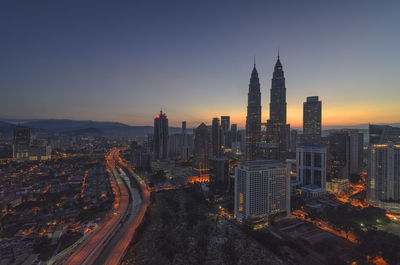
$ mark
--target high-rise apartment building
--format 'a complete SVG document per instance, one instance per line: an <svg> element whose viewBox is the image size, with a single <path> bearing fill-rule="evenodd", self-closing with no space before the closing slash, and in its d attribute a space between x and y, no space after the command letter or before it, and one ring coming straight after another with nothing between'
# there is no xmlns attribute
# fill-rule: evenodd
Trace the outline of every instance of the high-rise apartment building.
<svg viewBox="0 0 400 265"><path fill-rule="evenodd" d="M374 144L369 147L367 187L367 200L372 204L390 211L400 212L400 145L390 144Z"/></svg>
<svg viewBox="0 0 400 265"><path fill-rule="evenodd" d="M273 215L285 214L290 216L290 176L289 169L286 164L281 163L277 161L248 161L238 165L235 169L235 198L234 207L235 217L241 220L261 218Z"/></svg>

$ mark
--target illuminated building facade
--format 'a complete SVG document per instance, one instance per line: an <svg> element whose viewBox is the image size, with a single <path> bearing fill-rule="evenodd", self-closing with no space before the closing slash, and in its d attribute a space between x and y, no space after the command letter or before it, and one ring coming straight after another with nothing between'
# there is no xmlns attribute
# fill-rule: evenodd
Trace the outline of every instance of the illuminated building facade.
<svg viewBox="0 0 400 265"><path fill-rule="evenodd" d="M261 134L261 96L259 79L255 64L252 71L250 80L248 96L248 104L247 108L245 140L246 148L246 160L253 160L257 159L257 144L260 140Z"/></svg>
<svg viewBox="0 0 400 265"><path fill-rule="evenodd" d="M261 218L284 213L290 216L290 173L287 165L276 161L248 161L238 165L235 169L235 200L234 205L235 217L240 220L253 219Z"/></svg>
<svg viewBox="0 0 400 265"><path fill-rule="evenodd" d="M31 137L31 132L30 128L22 126L18 126L14 128L13 133L13 158L20 159L28 159L29 157L29 153Z"/></svg>
<svg viewBox="0 0 400 265"><path fill-rule="evenodd" d="M374 144L369 147L367 187L367 201L377 206L391 211L400 212L400 145L386 144Z"/></svg>
<svg viewBox="0 0 400 265"><path fill-rule="evenodd" d="M310 97L307 97L307 101L303 103L303 141L311 143L321 143L321 101L318 100L318 96L314 96Z"/></svg>
<svg viewBox="0 0 400 265"><path fill-rule="evenodd" d="M168 146L169 142L168 125L168 120L166 114L161 111L163 110L161 110L154 120L154 132L153 147L153 151L154 159L157 160L168 160Z"/></svg>
<svg viewBox="0 0 400 265"><path fill-rule="evenodd" d="M276 144L277 148L276 150L278 159L281 161L285 161L287 156L288 146L290 131L290 125L286 123L287 114L286 113L287 108L286 97L286 92L284 72L283 73L282 65L279 58L279 53L278 58L274 68L273 76L271 84L270 97L270 118L267 122L267 141Z"/></svg>
<svg viewBox="0 0 400 265"><path fill-rule="evenodd" d="M342 192L348 188L349 188L349 179L342 179L334 178L329 181L326 182L326 190L332 193L338 193Z"/></svg>

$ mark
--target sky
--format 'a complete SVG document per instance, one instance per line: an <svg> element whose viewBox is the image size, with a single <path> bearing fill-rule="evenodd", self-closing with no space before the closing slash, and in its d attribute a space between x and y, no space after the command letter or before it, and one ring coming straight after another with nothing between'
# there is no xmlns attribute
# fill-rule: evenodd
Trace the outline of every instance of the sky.
<svg viewBox="0 0 400 265"><path fill-rule="evenodd" d="M301 127L303 104L307 96L319 96L322 101L322 126L345 125L367 123L389 123L400 122L400 1L355 0L281 1L232 0L138 1L28 1L2 0L0 6L0 118L62 118L82 120L117 121L132 125L152 125L155 116L161 109L167 113L170 125L177 126L185 119L189 126L196 126L203 122L210 124L213 117L230 114L232 123L238 123L240 127L245 126L248 86L255 55L261 85L262 107L262 121L269 118L269 97L273 68L277 58L278 46L286 78L288 122L295 127Z"/></svg>

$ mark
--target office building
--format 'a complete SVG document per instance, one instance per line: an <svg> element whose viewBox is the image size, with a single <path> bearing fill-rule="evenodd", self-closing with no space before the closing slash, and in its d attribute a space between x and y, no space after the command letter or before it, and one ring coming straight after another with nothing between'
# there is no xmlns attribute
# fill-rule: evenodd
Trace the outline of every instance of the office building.
<svg viewBox="0 0 400 265"><path fill-rule="evenodd" d="M303 141L311 143L321 143L321 101L319 101L318 96L314 96L310 97L307 97L307 101L303 105Z"/></svg>
<svg viewBox="0 0 400 265"><path fill-rule="evenodd" d="M296 159L297 163L296 167L297 171L297 182L302 188L302 192L306 193L307 196L317 196L324 192L325 188L326 180L326 148L319 144L303 143L298 145L296 149Z"/></svg>
<svg viewBox="0 0 400 265"><path fill-rule="evenodd" d="M210 185L212 190L215 191L220 190L225 191L229 186L229 160L226 158L221 158L223 157L219 158L212 158L209 160L210 178Z"/></svg>
<svg viewBox="0 0 400 265"><path fill-rule="evenodd" d="M169 142L168 125L168 120L166 114L161 111L163 110L161 110L154 120L154 128L153 151L154 159L157 160L168 160L168 146Z"/></svg>
<svg viewBox="0 0 400 265"><path fill-rule="evenodd" d="M13 158L20 159L28 159L29 157L29 151L31 139L31 132L30 128L22 126L16 126L13 130Z"/></svg>
<svg viewBox="0 0 400 265"><path fill-rule="evenodd" d="M183 121L182 124L182 136L183 140L180 152L181 154L181 160L184 161L188 161L190 157L191 153L191 147L189 139L189 135L187 134L186 125L186 121Z"/></svg>
<svg viewBox="0 0 400 265"><path fill-rule="evenodd" d="M232 143L237 142L237 124L232 124L231 127L231 137Z"/></svg>
<svg viewBox="0 0 400 265"><path fill-rule="evenodd" d="M211 134L212 140L212 156L215 157L219 157L222 155L221 132L221 127L219 122L219 118L213 118L212 123L212 136Z"/></svg>
<svg viewBox="0 0 400 265"><path fill-rule="evenodd" d="M252 71L250 80L248 96L248 101L246 121L245 144L246 160L253 160L257 159L257 144L260 140L261 134L261 96L259 78L255 63Z"/></svg>
<svg viewBox="0 0 400 265"><path fill-rule="evenodd" d="M209 175L209 167L208 162L212 155L211 147L212 147L210 132L210 129L203 122L194 130L194 142L193 159L193 163L192 167L193 169L193 173L199 176Z"/></svg>
<svg viewBox="0 0 400 265"><path fill-rule="evenodd" d="M296 154L297 140L298 135L298 131L293 129L290 132L290 139L289 152L293 154Z"/></svg>
<svg viewBox="0 0 400 265"><path fill-rule="evenodd" d="M277 161L248 161L238 165L235 169L235 197L234 207L235 217L240 220L253 219L268 217L275 215L290 215L290 182L289 169L286 164L281 163Z"/></svg>
<svg viewBox="0 0 400 265"><path fill-rule="evenodd" d="M229 141L229 137L228 135L230 127L230 116L221 116L221 144L223 147L224 148L229 148L231 147L231 143Z"/></svg>
<svg viewBox="0 0 400 265"><path fill-rule="evenodd" d="M355 174L360 174L363 169L363 133L358 130L343 130L330 133L328 137L328 148L328 166L329 176L332 178L347 179L350 175Z"/></svg>

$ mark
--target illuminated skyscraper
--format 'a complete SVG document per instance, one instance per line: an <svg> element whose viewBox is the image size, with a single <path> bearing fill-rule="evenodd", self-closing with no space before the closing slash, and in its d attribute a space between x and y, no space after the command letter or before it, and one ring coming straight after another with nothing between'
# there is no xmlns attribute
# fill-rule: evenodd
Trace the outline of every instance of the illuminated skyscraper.
<svg viewBox="0 0 400 265"><path fill-rule="evenodd" d="M286 91L284 74L278 52L278 58L274 68L273 76L271 84L270 97L270 118L267 122L267 140L272 143L276 145L276 152L278 152L276 156L280 161L285 161L287 155L289 138L290 130L290 125L286 123L286 111L287 107L286 98Z"/></svg>
<svg viewBox="0 0 400 265"><path fill-rule="evenodd" d="M303 105L303 138L304 142L315 143L321 143L321 101L318 100L318 96L313 96L311 97L307 97L307 101Z"/></svg>
<svg viewBox="0 0 400 265"><path fill-rule="evenodd" d="M248 96L248 102L246 122L246 160L253 160L257 159L257 144L260 140L261 132L261 96L259 79L255 63L252 71L250 80Z"/></svg>
<svg viewBox="0 0 400 265"><path fill-rule="evenodd" d="M167 160L168 158L168 137L169 139L168 130L168 121L167 117L165 113L162 113L162 109L154 120L154 138L153 142L154 154L154 159L157 160Z"/></svg>

